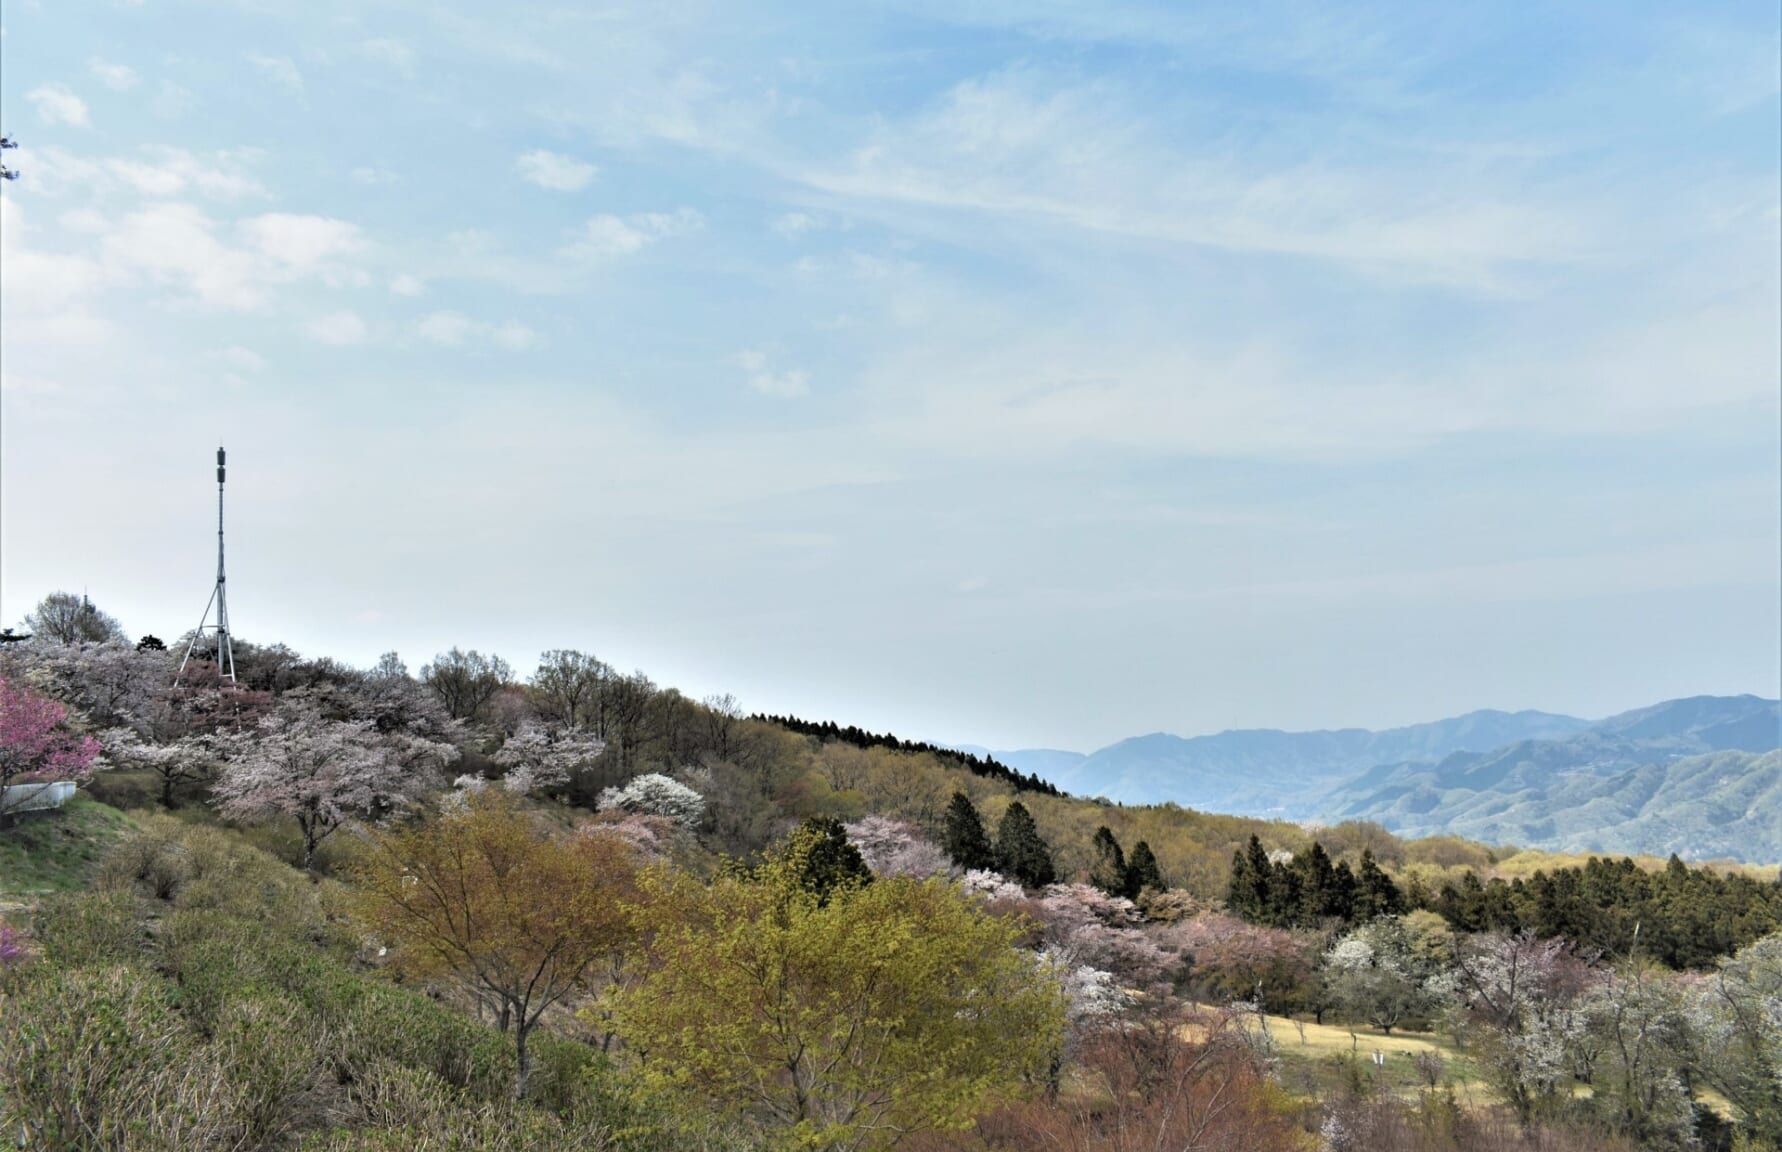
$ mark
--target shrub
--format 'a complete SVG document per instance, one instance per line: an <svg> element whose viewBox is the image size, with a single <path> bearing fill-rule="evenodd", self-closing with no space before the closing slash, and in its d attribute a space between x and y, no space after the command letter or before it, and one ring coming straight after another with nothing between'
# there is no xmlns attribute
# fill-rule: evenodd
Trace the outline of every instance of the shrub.
<svg viewBox="0 0 1782 1152"><path fill-rule="evenodd" d="M240 1118L250 1140L259 1145L272 1141L285 1129L297 1097L309 1088L315 1079L316 1057L305 1013L289 998L269 992L233 1000L224 1005L218 1021L213 1052L223 1072L238 1094Z"/></svg>
<svg viewBox="0 0 1782 1152"><path fill-rule="evenodd" d="M146 942L137 917L136 899L131 891L103 891L60 895L46 900L35 915L34 931L45 958L65 968L127 961L140 956Z"/></svg>
<svg viewBox="0 0 1782 1152"><path fill-rule="evenodd" d="M57 971L41 970L40 978L9 999L0 1021L0 1128L20 1133L25 1147L127 1149L151 1152L200 1152L241 1147L246 1134L235 1089L178 1016L161 983L128 966L112 965Z"/></svg>

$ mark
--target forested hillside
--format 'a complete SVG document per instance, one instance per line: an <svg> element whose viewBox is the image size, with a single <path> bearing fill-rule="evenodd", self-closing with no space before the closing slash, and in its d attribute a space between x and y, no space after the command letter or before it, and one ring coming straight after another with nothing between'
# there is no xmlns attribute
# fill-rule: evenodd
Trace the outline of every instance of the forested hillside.
<svg viewBox="0 0 1782 1152"><path fill-rule="evenodd" d="M1128 1148L1493 1150L1771 1147L1782 1134L1782 884L1773 873L1658 861L1536 859L1453 838L1405 841L1363 821L1324 828L1068 797L992 760L837 724L748 717L726 696L697 701L581 652L551 650L523 677L498 659L454 647L410 673L394 653L367 670L237 641L238 684L204 661L176 677L174 655L92 616L86 628L0 648L0 840L0 1123L28 1148L384 1152L394 1149L916 1149L920 1152ZM52 781L77 781L85 795L70 807L25 813L17 802Z"/></svg>

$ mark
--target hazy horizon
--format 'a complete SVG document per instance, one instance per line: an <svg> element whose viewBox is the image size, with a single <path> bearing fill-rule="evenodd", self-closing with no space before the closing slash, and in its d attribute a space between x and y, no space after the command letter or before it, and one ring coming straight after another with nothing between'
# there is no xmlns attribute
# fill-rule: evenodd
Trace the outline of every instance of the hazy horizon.
<svg viewBox="0 0 1782 1152"><path fill-rule="evenodd" d="M1309 18L1293 6L888 4L846 12L694 5L630 12L519 4L490 20L471 4L412 9L325 1L291 13L198 0L121 5L97 22L72 5L11 5L0 42L9 168L0 226L0 624L13 625L48 591L84 591L131 630L173 638L197 624L214 566L213 449L230 448L230 608L238 635L366 665L393 648L415 668L452 644L501 654L524 676L544 648L577 647L696 696L731 691L744 707L983 747L1091 750L1140 733L1404 726L1491 707L1601 717L1679 696L1782 692L1782 17L1748 4L1410 12L1382 4Z"/></svg>

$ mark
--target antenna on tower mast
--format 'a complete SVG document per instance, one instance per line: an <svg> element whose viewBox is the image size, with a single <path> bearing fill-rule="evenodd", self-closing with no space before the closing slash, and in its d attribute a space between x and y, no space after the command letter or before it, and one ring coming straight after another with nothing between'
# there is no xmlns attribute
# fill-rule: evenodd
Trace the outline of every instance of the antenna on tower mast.
<svg viewBox="0 0 1782 1152"><path fill-rule="evenodd" d="M229 628L225 588L223 493L225 478L225 450L220 444L217 453L218 515L218 556L216 582L198 627L193 634L178 672L183 673L207 630L216 632L216 660L220 680L236 683L236 674ZM207 628L213 604L216 610L216 622L213 628Z"/></svg>

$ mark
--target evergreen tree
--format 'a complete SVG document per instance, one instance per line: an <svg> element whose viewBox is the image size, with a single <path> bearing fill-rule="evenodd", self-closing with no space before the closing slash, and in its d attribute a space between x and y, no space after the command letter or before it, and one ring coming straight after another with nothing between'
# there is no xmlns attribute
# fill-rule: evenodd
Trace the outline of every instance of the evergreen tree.
<svg viewBox="0 0 1782 1152"><path fill-rule="evenodd" d="M1049 847L1040 835L1031 815L1019 801L1010 804L999 823L997 837L997 853L1001 872L1028 887L1042 887L1054 882L1055 872Z"/></svg>
<svg viewBox="0 0 1782 1152"><path fill-rule="evenodd" d="M1353 891L1344 892L1333 864L1320 843L1314 842L1310 850L1296 858L1293 866L1298 875L1300 904L1296 926L1312 927L1327 919L1348 920L1353 910Z"/></svg>
<svg viewBox="0 0 1782 1152"><path fill-rule="evenodd" d="M1128 887L1127 864L1123 849L1110 829L1104 825L1098 828L1092 840L1092 861L1090 873L1090 883L1111 896L1124 895Z"/></svg>
<svg viewBox="0 0 1782 1152"><path fill-rule="evenodd" d="M952 797L945 818L943 846L955 863L967 870L990 870L996 868L996 855L977 811L968 796L963 791L956 791Z"/></svg>
<svg viewBox="0 0 1782 1152"><path fill-rule="evenodd" d="M1357 878L1357 888L1354 905L1354 919L1365 922L1381 916L1402 914L1405 909L1402 896L1393 881L1379 868L1370 849L1364 849Z"/></svg>
<svg viewBox="0 0 1782 1152"><path fill-rule="evenodd" d="M833 892L844 887L861 887L872 882L873 874L856 846L850 841L842 824L833 817L812 817L806 819L770 858L770 864L786 868L796 886L816 896L820 905L826 903Z"/></svg>
<svg viewBox="0 0 1782 1152"><path fill-rule="evenodd" d="M1234 852L1232 868L1226 901L1227 907L1231 914L1252 923L1265 923L1269 914L1269 891L1273 867L1257 836L1252 834L1246 848Z"/></svg>
<svg viewBox="0 0 1782 1152"><path fill-rule="evenodd" d="M1127 865L1125 895L1130 899L1136 899L1147 888L1163 892L1166 888L1158 863L1148 842L1141 840L1135 846Z"/></svg>

